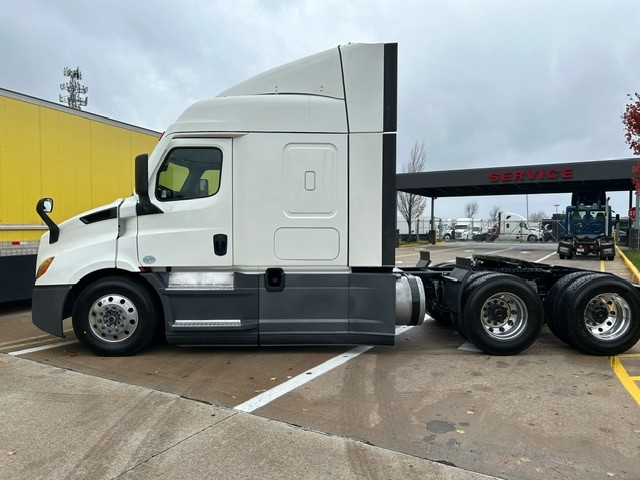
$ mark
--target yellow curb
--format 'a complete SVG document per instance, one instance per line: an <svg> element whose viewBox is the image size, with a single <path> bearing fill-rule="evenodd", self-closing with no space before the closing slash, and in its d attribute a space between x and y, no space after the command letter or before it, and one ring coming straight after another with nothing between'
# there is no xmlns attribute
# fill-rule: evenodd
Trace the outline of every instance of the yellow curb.
<svg viewBox="0 0 640 480"><path fill-rule="evenodd" d="M617 253L622 259L633 278L635 283L640 283L640 272L630 260L626 256L618 246L616 246Z"/></svg>

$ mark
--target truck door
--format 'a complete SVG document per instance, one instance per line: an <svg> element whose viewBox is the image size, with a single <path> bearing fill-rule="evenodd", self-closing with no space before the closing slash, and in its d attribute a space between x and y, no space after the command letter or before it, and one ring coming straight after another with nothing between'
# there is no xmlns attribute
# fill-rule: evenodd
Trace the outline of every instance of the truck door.
<svg viewBox="0 0 640 480"><path fill-rule="evenodd" d="M149 190L151 201L161 209L163 213L138 216L138 259L141 265L157 267L212 267L229 266L233 264L232 231L232 140L213 138L182 138L171 140L150 179Z"/></svg>

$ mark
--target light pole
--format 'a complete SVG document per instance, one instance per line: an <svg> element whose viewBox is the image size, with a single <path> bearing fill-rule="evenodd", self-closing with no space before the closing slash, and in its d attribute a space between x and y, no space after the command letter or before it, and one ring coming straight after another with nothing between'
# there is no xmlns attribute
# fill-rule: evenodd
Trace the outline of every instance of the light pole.
<svg viewBox="0 0 640 480"><path fill-rule="evenodd" d="M559 204L554 204L555 208L555 212L557 215L558 211Z"/></svg>

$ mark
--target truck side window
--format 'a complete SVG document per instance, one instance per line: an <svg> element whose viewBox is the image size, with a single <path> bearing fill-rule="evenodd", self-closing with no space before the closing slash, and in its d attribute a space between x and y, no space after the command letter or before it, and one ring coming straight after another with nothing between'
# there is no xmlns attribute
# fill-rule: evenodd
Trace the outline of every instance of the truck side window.
<svg viewBox="0 0 640 480"><path fill-rule="evenodd" d="M217 193L220 187L222 160L222 153L220 149L211 147L180 147L170 151L166 157L159 171L156 183L156 198L161 201L183 200L213 196Z"/></svg>

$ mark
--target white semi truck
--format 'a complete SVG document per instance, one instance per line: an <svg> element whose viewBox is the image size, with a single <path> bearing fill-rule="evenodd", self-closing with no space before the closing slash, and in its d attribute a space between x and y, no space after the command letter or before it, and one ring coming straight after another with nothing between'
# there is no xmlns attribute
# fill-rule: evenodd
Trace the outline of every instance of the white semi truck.
<svg viewBox="0 0 640 480"><path fill-rule="evenodd" d="M509 240L533 242L541 241L543 238L543 233L540 228L531 226L525 217L515 213L503 212L499 212L498 231L498 237L502 240Z"/></svg>
<svg viewBox="0 0 640 480"><path fill-rule="evenodd" d="M455 265L429 266L428 251L415 268L395 268L397 44L348 44L273 69L226 90L217 97L191 106L169 127L150 156L138 155L135 167L135 195L82 214L57 225L49 216L54 200L41 198L36 209L50 229L41 239L32 308L34 323L43 330L63 337L62 320L71 316L76 336L85 347L99 355L129 355L142 350L159 332L173 345L287 345L352 344L393 345L396 324L421 324L427 312L440 323L452 324L459 333L487 353L501 355L520 353L535 341L545 321L561 339L590 354L611 355L627 350L640 338L640 296L636 287L610 275L489 256L458 259Z"/></svg>

